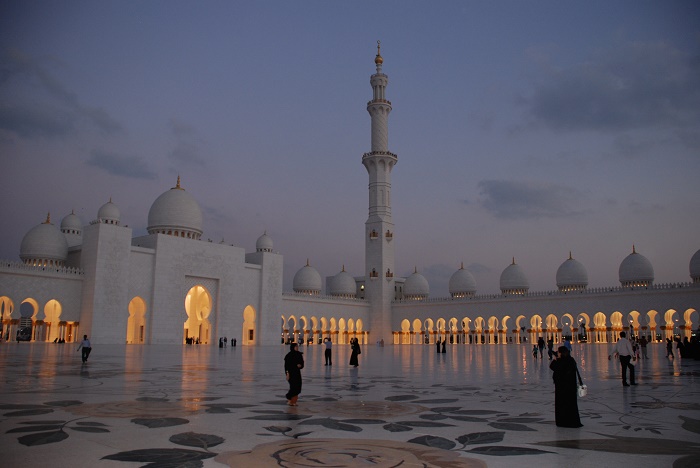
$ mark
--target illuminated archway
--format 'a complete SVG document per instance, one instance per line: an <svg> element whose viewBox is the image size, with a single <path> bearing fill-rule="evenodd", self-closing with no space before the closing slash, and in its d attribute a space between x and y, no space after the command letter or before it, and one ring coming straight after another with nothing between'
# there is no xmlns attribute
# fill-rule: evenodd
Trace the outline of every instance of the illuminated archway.
<svg viewBox="0 0 700 468"><path fill-rule="evenodd" d="M243 335L241 341L243 345L256 345L256 314L255 310L252 306L248 305L243 312Z"/></svg>
<svg viewBox="0 0 700 468"><path fill-rule="evenodd" d="M11 299L3 295L0 299L0 319L2 323L2 329L0 329L0 333L2 333L2 340L8 341L11 334L12 318L12 314L14 310L14 304Z"/></svg>
<svg viewBox="0 0 700 468"><path fill-rule="evenodd" d="M60 316L62 312L62 306L57 300L53 299L48 301L44 307L44 326L42 332L42 337L35 335L35 339L38 341L52 341L65 338L62 336L64 330L61 329L60 322Z"/></svg>
<svg viewBox="0 0 700 468"><path fill-rule="evenodd" d="M188 318L184 323L184 340L190 339L197 343L209 343L211 338L210 334L211 330L211 325L208 319L211 312L213 303L210 294L206 288L200 285L196 285L189 290L185 298L185 308Z"/></svg>
<svg viewBox="0 0 700 468"><path fill-rule="evenodd" d="M141 298L137 296L131 300L128 306L129 317L127 322L126 339L126 344L141 344L145 342L145 316L147 309L145 301Z"/></svg>

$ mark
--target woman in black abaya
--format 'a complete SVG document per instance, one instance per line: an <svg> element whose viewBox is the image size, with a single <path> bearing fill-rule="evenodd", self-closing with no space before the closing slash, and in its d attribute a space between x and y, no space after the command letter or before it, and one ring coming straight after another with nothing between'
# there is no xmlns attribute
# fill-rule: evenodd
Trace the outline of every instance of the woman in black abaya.
<svg viewBox="0 0 700 468"><path fill-rule="evenodd" d="M555 386L555 419L557 427L564 427L575 428L582 427L579 415L577 401L578 396L577 391L577 380L578 372L576 362L566 347L563 346L558 348L558 356L554 359L550 365L550 369L553 370L553 378Z"/></svg>
<svg viewBox="0 0 700 468"><path fill-rule="evenodd" d="M300 394L302 386L301 370L304 366L303 354L298 351L298 343L291 343L290 350L284 358L285 375L289 385L289 390L286 395L288 406L297 406L298 395Z"/></svg>

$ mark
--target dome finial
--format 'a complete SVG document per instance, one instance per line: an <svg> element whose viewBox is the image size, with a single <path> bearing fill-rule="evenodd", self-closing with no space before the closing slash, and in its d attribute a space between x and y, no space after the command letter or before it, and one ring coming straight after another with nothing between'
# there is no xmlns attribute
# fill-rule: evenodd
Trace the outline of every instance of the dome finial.
<svg viewBox="0 0 700 468"><path fill-rule="evenodd" d="M569 255L569 260L572 260L572 253L570 250Z"/></svg>
<svg viewBox="0 0 700 468"><path fill-rule="evenodd" d="M307 258L306 262L306 266L308 267L310 266L309 262L309 258Z"/></svg>
<svg viewBox="0 0 700 468"><path fill-rule="evenodd" d="M379 66L383 63L383 58L381 57L380 50L380 42L378 39L377 44L377 54L375 58L375 63L378 67Z"/></svg>
<svg viewBox="0 0 700 468"><path fill-rule="evenodd" d="M344 263L342 266L342 270L340 271L345 272Z"/></svg>
<svg viewBox="0 0 700 468"><path fill-rule="evenodd" d="M175 189L181 189L180 180L180 176L178 173L176 185Z"/></svg>
<svg viewBox="0 0 700 468"><path fill-rule="evenodd" d="M51 224L50 216L50 212L48 212L47 215L46 222L45 220L44 224Z"/></svg>
<svg viewBox="0 0 700 468"><path fill-rule="evenodd" d="M514 257L512 257L512 264L515 265L516 263Z"/></svg>
<svg viewBox="0 0 700 468"><path fill-rule="evenodd" d="M636 249L634 243L633 245L633 249L632 253L635 254L636 254Z"/></svg>
<svg viewBox="0 0 700 468"><path fill-rule="evenodd" d="M414 273L417 273L417 266L414 266Z"/></svg>
<svg viewBox="0 0 700 468"><path fill-rule="evenodd" d="M460 270L463 270L464 269L463 262L461 262Z"/></svg>

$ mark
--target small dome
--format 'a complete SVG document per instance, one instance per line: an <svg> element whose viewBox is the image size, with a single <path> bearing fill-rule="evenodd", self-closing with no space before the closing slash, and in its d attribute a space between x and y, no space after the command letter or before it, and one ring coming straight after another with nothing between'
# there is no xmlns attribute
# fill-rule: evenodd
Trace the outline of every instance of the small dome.
<svg viewBox="0 0 700 468"><path fill-rule="evenodd" d="M348 297L356 297L356 284L353 276L346 272L343 265L343 269L331 279L331 284L329 290L329 294L333 296Z"/></svg>
<svg viewBox="0 0 700 468"><path fill-rule="evenodd" d="M645 257L637 252L633 245L633 252L622 261L619 268L619 281L623 287L646 287L653 284L654 276L654 271L651 262Z"/></svg>
<svg viewBox="0 0 700 468"><path fill-rule="evenodd" d="M180 178L178 177L176 186L159 196L152 205L149 212L147 230L149 234L163 234L194 239L200 239L202 232L202 212L196 200L180 186Z"/></svg>
<svg viewBox="0 0 700 468"><path fill-rule="evenodd" d="M406 299L419 300L426 299L429 295L429 284L424 276L417 272L417 268L414 269L414 273L407 278L404 284L404 296Z"/></svg>
<svg viewBox="0 0 700 468"><path fill-rule="evenodd" d="M507 267L502 273L500 279L500 288L503 294L524 294L528 292L529 288L529 282L527 277L520 265L516 264L514 258L513 259L512 264Z"/></svg>
<svg viewBox="0 0 700 468"><path fill-rule="evenodd" d="M110 224L114 224L119 225L120 221L120 211L110 198L108 202L101 206L98 212L97 216L97 220L99 223Z"/></svg>
<svg viewBox="0 0 700 468"><path fill-rule="evenodd" d="M560 291L570 291L587 289L588 279L587 271L582 263L572 258L571 252L569 258L563 263L559 267L556 274L556 284Z"/></svg>
<svg viewBox="0 0 700 468"><path fill-rule="evenodd" d="M64 217L61 223L61 231L65 237L69 247L76 246L82 244L82 223L79 217L72 211L71 213Z"/></svg>
<svg viewBox="0 0 700 468"><path fill-rule="evenodd" d="M454 298L466 297L473 296L476 291L476 283L474 277L468 270L464 269L463 264L462 264L459 270L456 271L451 277L449 281L449 289L450 295Z"/></svg>
<svg viewBox="0 0 700 468"><path fill-rule="evenodd" d="M690 261L689 267L690 275L694 283L700 283L700 250L698 250L693 256Z"/></svg>
<svg viewBox="0 0 700 468"><path fill-rule="evenodd" d="M322 280L320 275L316 269L310 266L307 259L307 264L296 273L293 280L293 291L313 295L319 295L322 288Z"/></svg>
<svg viewBox="0 0 700 468"><path fill-rule="evenodd" d="M68 253L68 244L64 235L59 229L50 222L50 213L45 222L31 229L24 237L21 243L20 250L20 257L24 263L34 265L49 265L64 266Z"/></svg>
<svg viewBox="0 0 700 468"><path fill-rule="evenodd" d="M256 243L256 252L272 252L273 248L273 242L271 238L267 235L265 231L258 239Z"/></svg>

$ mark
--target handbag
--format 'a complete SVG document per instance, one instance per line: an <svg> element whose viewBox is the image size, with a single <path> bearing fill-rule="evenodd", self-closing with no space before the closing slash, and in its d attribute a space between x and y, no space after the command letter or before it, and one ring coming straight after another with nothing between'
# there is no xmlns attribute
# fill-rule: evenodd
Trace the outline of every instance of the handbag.
<svg viewBox="0 0 700 468"><path fill-rule="evenodd" d="M585 397L587 394L587 385L583 384L582 380L578 371L578 369L576 369L577 374L579 382L579 384L577 387L577 391L578 397Z"/></svg>

